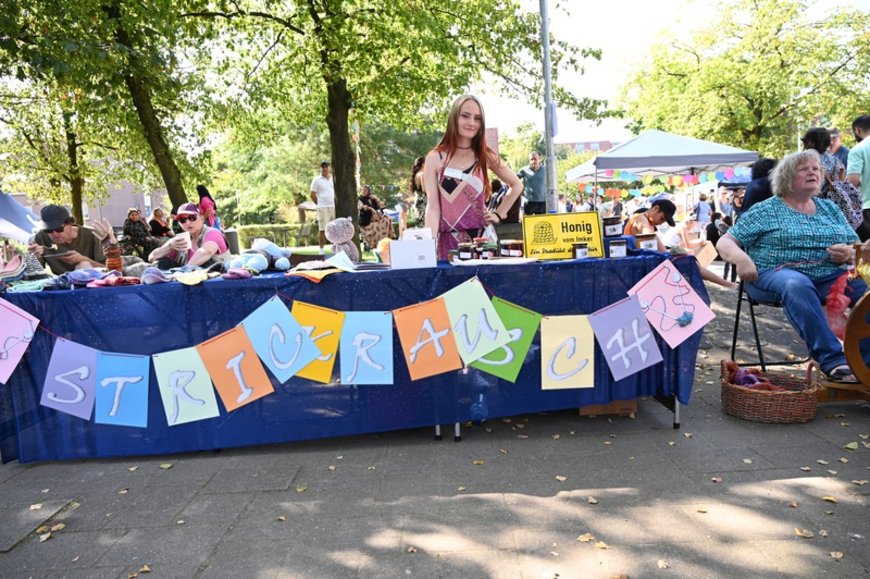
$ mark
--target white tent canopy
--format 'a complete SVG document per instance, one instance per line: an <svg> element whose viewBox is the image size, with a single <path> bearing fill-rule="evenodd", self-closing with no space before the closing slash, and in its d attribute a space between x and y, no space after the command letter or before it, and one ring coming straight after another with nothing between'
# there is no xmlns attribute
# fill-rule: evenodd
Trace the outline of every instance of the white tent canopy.
<svg viewBox="0 0 870 579"><path fill-rule="evenodd" d="M604 176L607 170L625 170L639 176L650 175L656 176L672 174L693 173L699 170L714 170L719 167L751 163L758 159L758 153L702 140L668 133L656 130L650 130L568 171L566 175L566 182L586 181L611 178Z"/></svg>

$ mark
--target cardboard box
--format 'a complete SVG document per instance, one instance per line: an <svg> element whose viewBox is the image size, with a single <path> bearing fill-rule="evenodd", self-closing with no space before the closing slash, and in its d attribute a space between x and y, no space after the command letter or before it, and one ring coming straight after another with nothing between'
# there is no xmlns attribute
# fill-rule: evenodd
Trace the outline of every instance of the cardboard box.
<svg viewBox="0 0 870 579"><path fill-rule="evenodd" d="M619 400L606 404L589 405L579 408L579 415L584 416L611 415L629 416L634 417L637 412L637 399L631 400Z"/></svg>

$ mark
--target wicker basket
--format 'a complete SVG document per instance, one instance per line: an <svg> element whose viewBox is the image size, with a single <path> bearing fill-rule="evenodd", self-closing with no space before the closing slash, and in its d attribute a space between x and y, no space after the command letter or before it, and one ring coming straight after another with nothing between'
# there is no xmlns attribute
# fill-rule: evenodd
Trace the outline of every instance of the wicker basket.
<svg viewBox="0 0 870 579"><path fill-rule="evenodd" d="M805 380L787 374L768 372L764 374L774 385L788 389L788 392L774 392L752 389L729 382L726 361L721 361L722 399L722 407L725 414L752 421L770 423L793 423L810 421L816 416L816 406L820 385L811 378L814 364L809 365Z"/></svg>

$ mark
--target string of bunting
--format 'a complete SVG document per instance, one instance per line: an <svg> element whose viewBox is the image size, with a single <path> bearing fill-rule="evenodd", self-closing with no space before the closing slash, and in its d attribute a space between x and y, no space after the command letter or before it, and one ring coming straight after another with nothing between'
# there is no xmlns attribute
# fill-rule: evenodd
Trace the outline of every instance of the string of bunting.
<svg viewBox="0 0 870 579"><path fill-rule="evenodd" d="M613 377L617 381L660 362L663 358L651 331L655 330L673 349L714 318L714 314L673 265L667 259L629 290L628 297L589 315L545 316L492 295L476 277L430 300L387 311L343 312L292 299L289 309L278 293L253 311L237 326L194 346L149 356L100 351L59 336L39 324L40 320L5 300L0 301L0 383L6 383L21 360L38 328L56 337L44 382L40 405L100 424L146 428L152 362L168 426L219 417L218 397L228 413L275 393L267 371L283 384L294 377L329 384L338 359L341 384L390 385L394 383L393 327L398 334L402 354L412 381L470 367L515 383L538 328L541 332L541 389L594 388L594 339L599 345Z"/></svg>

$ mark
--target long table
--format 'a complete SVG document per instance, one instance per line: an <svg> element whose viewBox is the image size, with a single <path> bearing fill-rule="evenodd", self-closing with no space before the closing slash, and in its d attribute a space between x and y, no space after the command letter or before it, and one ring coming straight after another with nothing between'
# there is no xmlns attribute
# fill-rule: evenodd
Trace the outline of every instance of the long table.
<svg viewBox="0 0 870 579"><path fill-rule="evenodd" d="M162 454L396 430L570 408L649 396L689 404L701 331L673 350L657 336L664 362L615 383L596 344L595 388L547 391L540 390L540 333L536 336L517 381L513 384L473 369L456 371L412 382L395 336L395 384L387 386L319 384L296 377L281 385L272 377L275 393L218 418L168 427L152 367L147 429L95 424L42 406L38 403L56 335L107 352L147 355L193 346L234 327L266 300L278 294L287 302L293 299L343 311L389 310L432 299L476 275L492 294L545 315L589 314L626 296L625 292L666 258L651 252L623 259L546 262L519 265L443 266L432 269L333 274L317 284L298 277L267 275L244 281L215 279L193 287L177 283L82 290L8 294L4 298L39 318L47 331L37 331L25 357L6 386L0 386L0 452L3 462ZM708 298L694 258L682 258L675 261L682 274L704 298Z"/></svg>

